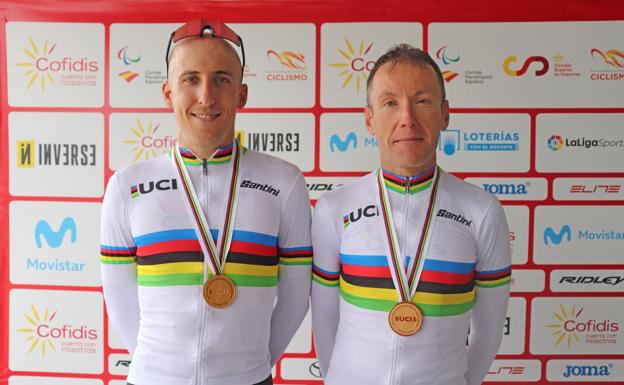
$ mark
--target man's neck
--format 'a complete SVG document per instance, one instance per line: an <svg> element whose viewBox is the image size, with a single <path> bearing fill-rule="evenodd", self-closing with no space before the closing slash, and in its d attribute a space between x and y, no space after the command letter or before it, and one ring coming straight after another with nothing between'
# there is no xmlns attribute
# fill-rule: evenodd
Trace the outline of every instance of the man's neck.
<svg viewBox="0 0 624 385"><path fill-rule="evenodd" d="M423 165L412 167L404 167L396 165L388 164L384 164L382 161L381 167L385 170L397 175L409 178L409 177L413 177L421 174L429 170L436 164L435 160L431 161L433 162L428 162Z"/></svg>
<svg viewBox="0 0 624 385"><path fill-rule="evenodd" d="M194 155L200 159L208 159L220 148L225 147L233 143L233 138L229 140L225 140L221 142L207 143L189 143L182 138L179 138L178 143L180 148L185 148L190 150Z"/></svg>

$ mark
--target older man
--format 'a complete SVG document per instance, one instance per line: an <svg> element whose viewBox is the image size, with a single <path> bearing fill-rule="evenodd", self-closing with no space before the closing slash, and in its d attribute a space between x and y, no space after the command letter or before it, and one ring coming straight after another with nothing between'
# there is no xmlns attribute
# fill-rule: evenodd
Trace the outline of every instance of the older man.
<svg viewBox="0 0 624 385"><path fill-rule="evenodd" d="M132 356L128 382L137 385L232 385L271 384L271 370L299 326L308 308L311 263L309 198L303 176L297 167L279 159L243 148L234 138L235 113L246 104L248 86L242 83L244 52L241 38L223 23L201 19L186 23L172 34L167 51L168 80L161 86L164 99L175 115L178 133L177 144L171 153L118 170L109 181L103 204L101 238L102 281L109 318ZM242 49L243 64L235 49L235 45Z"/></svg>
<svg viewBox="0 0 624 385"><path fill-rule="evenodd" d="M436 149L440 132L449 125L449 109L439 68L429 55L408 45L402 44L392 49L378 59L368 78L365 121L368 131L377 139L381 164L380 169L321 197L316 206L312 228L314 254L312 300L313 328L317 353L326 385L478 385L483 380L500 344L507 307L511 267L508 226L501 206L495 197L444 172L436 163Z"/></svg>

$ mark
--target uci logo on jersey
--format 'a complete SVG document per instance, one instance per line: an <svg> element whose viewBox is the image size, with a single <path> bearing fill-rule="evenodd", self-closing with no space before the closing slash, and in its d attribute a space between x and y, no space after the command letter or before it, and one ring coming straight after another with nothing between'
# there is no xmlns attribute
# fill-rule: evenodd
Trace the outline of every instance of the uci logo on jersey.
<svg viewBox="0 0 624 385"><path fill-rule="evenodd" d="M177 179L164 179L156 182L152 181L148 182L140 183L137 185L132 185L130 193L133 199L138 197L138 196L147 194L152 192L155 190L164 191L177 189Z"/></svg>
<svg viewBox="0 0 624 385"><path fill-rule="evenodd" d="M376 205L369 205L363 208L359 208L343 216L343 225L345 228L350 224L358 221L363 217L373 217L379 215L379 211Z"/></svg>

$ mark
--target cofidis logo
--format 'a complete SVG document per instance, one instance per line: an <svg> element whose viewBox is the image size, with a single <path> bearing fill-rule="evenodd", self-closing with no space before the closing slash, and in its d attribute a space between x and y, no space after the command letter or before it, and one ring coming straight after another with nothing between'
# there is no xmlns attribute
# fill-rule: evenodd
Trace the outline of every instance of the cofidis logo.
<svg viewBox="0 0 624 385"><path fill-rule="evenodd" d="M564 344L569 351L575 343L595 345L618 344L618 333L621 327L618 322L608 319L594 319L588 312L584 312L584 307L579 307L573 306L567 309L563 304L560 304L559 310L553 313L553 317L554 323L544 325L545 328L552 329L553 333L555 347Z"/></svg>
<svg viewBox="0 0 624 385"><path fill-rule="evenodd" d="M329 64L330 67L335 68L339 70L338 76L344 80L341 86L341 90L348 86L352 81L358 95L368 79L368 75L374 66L375 61L370 52L374 43L366 43L362 39L356 49L347 37L345 37L345 47L337 50L344 60L336 63Z"/></svg>
<svg viewBox="0 0 624 385"><path fill-rule="evenodd" d="M28 353L33 354L37 352L43 357L55 352L70 353L95 354L97 346L95 342L98 338L97 330L90 328L85 325L76 325L65 323L59 323L56 319L59 311L47 309L38 309L31 303L31 313L24 315L24 327L18 328L17 332L24 334Z"/></svg>
<svg viewBox="0 0 624 385"><path fill-rule="evenodd" d="M130 129L132 135L130 139L124 140L124 144L131 146L130 150L135 154L133 161L137 161L142 159L147 160L163 153L174 147L178 140L172 136L167 134L163 135L159 132L160 124L152 121L149 121L145 124L138 119L136 119L135 127L131 128Z"/></svg>
<svg viewBox="0 0 624 385"><path fill-rule="evenodd" d="M25 70L23 74L26 79L28 88L38 87L43 93L47 87L58 85L69 87L92 87L96 86L96 74L99 70L99 63L87 57L74 57L68 56L60 57L58 54L58 43L50 43L46 40L38 43L30 36L28 42L22 49L24 56L22 60L14 65Z"/></svg>

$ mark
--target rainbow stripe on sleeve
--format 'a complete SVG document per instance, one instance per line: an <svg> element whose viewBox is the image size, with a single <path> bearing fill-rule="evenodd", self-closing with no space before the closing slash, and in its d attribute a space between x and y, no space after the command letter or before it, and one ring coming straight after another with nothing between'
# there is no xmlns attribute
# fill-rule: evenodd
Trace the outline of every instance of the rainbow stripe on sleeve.
<svg viewBox="0 0 624 385"><path fill-rule="evenodd" d="M312 270L312 275L313 281L324 286L329 287L339 287L339 282L340 272L333 272L325 270L314 264L313 263Z"/></svg>
<svg viewBox="0 0 624 385"><path fill-rule="evenodd" d="M511 280L511 265L501 269L497 270L485 271L481 271L476 273L476 283L478 287L483 288L490 288L497 287L505 285L510 284Z"/></svg>
<svg viewBox="0 0 624 385"><path fill-rule="evenodd" d="M101 245L100 251L101 257L100 259L101 263L110 265L127 264L135 264L136 247L113 246Z"/></svg>
<svg viewBox="0 0 624 385"><path fill-rule="evenodd" d="M279 252L280 264L288 266L299 265L310 265L312 262L312 246L305 246L303 247L279 248Z"/></svg>
<svg viewBox="0 0 624 385"><path fill-rule="evenodd" d="M418 305L425 316L435 317L440 316L452 316L464 314L472 308L475 297L475 283L474 264L430 259L426 259L417 289L412 298L412 302ZM355 255L341 254L340 289L343 299L353 305L365 309L381 311L389 311L399 300L392 278L386 257L382 255Z"/></svg>

